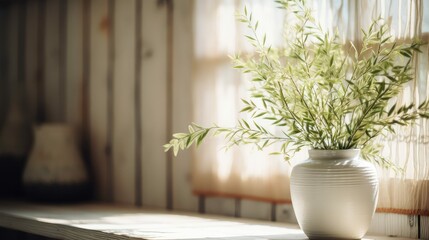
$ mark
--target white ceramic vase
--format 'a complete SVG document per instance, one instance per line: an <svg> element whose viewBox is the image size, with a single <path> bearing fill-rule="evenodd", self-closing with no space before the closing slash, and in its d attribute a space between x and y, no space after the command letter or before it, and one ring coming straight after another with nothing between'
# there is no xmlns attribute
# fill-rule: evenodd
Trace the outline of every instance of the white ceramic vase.
<svg viewBox="0 0 429 240"><path fill-rule="evenodd" d="M356 149L348 150L309 150L309 159L295 166L292 171L291 176L291 195L293 205L299 225L306 235L311 239L359 239L363 237L369 228L376 206L378 198L378 179L376 171L373 165L366 161L360 159L360 150Z"/></svg>

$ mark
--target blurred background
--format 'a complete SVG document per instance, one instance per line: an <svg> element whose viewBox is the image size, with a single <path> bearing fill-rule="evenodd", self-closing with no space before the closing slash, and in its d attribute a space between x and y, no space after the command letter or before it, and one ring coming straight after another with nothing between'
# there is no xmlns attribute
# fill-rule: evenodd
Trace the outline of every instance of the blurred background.
<svg viewBox="0 0 429 240"><path fill-rule="evenodd" d="M34 138L33 126L56 123L65 123L73 128L80 152L90 174L94 199L121 203L165 207L194 208L188 181L189 159L173 162L162 148L173 131L186 128L190 120L190 88L192 56L192 12L191 1L107 1L103 0L87 1L28 0L24 1L1 1L0 18L1 33L0 68L1 92L0 96L1 126L8 122L30 128L30 133L11 133L4 142L16 141L15 145L25 145L23 138ZM6 156L10 151L20 156L30 155L30 148L22 147L21 151L5 149ZM167 201L167 195L171 196L175 192L177 202ZM9 115L16 115L13 120L8 120Z"/></svg>

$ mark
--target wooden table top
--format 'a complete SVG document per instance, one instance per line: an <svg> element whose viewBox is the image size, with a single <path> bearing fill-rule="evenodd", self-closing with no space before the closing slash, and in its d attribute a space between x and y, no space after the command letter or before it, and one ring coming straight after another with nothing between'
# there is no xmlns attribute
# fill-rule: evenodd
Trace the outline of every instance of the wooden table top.
<svg viewBox="0 0 429 240"><path fill-rule="evenodd" d="M225 240L236 239L244 240L285 239L292 239L299 240L307 238L297 225L218 216L212 215L129 207L96 203L60 205L47 205L22 202L0 201L0 226L7 228L35 234L53 238L76 240L87 239L92 240L111 239L115 240L130 239L209 239L221 239ZM384 240L393 238L387 237L373 237L369 236L364 239Z"/></svg>

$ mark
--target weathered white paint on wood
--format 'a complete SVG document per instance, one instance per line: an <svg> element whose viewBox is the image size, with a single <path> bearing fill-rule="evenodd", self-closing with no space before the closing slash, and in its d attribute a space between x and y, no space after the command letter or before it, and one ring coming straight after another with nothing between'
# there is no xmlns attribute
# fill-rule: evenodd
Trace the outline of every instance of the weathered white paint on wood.
<svg viewBox="0 0 429 240"><path fill-rule="evenodd" d="M368 233L372 234L381 235L393 236L398 237L402 237L417 238L418 234L418 229L417 216L411 216L399 214L383 213L375 213Z"/></svg>
<svg viewBox="0 0 429 240"><path fill-rule="evenodd" d="M175 0L173 3L173 57L173 88L172 125L172 132L182 132L187 130L187 126L192 122L192 86L193 52L193 9L191 0ZM191 155L191 151L183 151L177 157L173 159L173 208L182 210L197 211L198 201L197 197L192 195L191 180L192 159Z"/></svg>
<svg viewBox="0 0 429 240"><path fill-rule="evenodd" d="M246 218L258 219L263 220L270 220L271 218L271 204L264 202L255 201L251 200L243 200L245 199L241 200L241 207L240 214L241 212L241 217Z"/></svg>
<svg viewBox="0 0 429 240"><path fill-rule="evenodd" d="M60 70L60 25L59 27L60 19L60 1L54 0L46 0L45 31L45 55L44 74L45 78L44 80L45 88L44 105L46 113L46 121L51 122L58 122L63 120L63 109L61 98L62 98L60 88L60 81L65 81L65 79L61 79Z"/></svg>
<svg viewBox="0 0 429 240"><path fill-rule="evenodd" d="M66 36L67 36L66 45L66 99L65 119L67 123L71 124L76 131L77 135L76 139L80 139L80 136L82 124L82 95L83 67L82 63L83 59L83 54L82 50L83 44L83 13L82 9L84 0L69 0L67 3Z"/></svg>
<svg viewBox="0 0 429 240"><path fill-rule="evenodd" d="M105 200L110 200L110 191L108 171L108 166L106 160L107 120L107 42L109 27L109 20L107 17L107 0L92 0L90 7L90 55L89 110L89 122L90 154L95 175L96 187L98 199Z"/></svg>
<svg viewBox="0 0 429 240"><path fill-rule="evenodd" d="M129 0L127 1L115 1L114 32L114 46L115 50L113 87L114 93L113 112L114 110L113 155L114 193L114 202L133 204L135 199L135 179L135 123L134 108L135 56L135 0Z"/></svg>
<svg viewBox="0 0 429 240"><path fill-rule="evenodd" d="M166 6L159 1L155 0L146 0L142 2L142 48L141 85L142 127L142 166L142 198L144 206L166 207L166 155L163 151L162 145L166 143L166 118L167 104L166 89L167 63L166 34L167 28L166 21L167 15Z"/></svg>
<svg viewBox="0 0 429 240"><path fill-rule="evenodd" d="M26 100L28 115L31 122L35 122L36 118L37 104L38 95L37 97L37 76L38 72L37 63L37 53L38 25L39 1L27 1L26 10L26 28L25 51L25 78Z"/></svg>
<svg viewBox="0 0 429 240"><path fill-rule="evenodd" d="M205 212L209 214L213 214L229 216L235 216L236 209L235 208L235 199L230 198L212 197L205 197Z"/></svg>

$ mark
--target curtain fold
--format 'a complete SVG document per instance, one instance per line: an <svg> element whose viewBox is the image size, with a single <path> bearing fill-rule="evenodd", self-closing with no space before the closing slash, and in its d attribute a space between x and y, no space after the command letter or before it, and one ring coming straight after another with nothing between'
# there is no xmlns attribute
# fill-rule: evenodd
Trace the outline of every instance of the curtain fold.
<svg viewBox="0 0 429 240"><path fill-rule="evenodd" d="M242 12L245 4L254 17L259 20L259 34L267 33L267 41L276 46L281 46L283 37L282 31L283 25L288 23L283 11L276 8L274 1L258 0L243 1L217 0L195 1L194 24L194 39L195 45L193 87L194 121L205 126L215 123L224 126L235 126L238 114L242 106L240 98L246 98L247 90L250 86L246 80L247 76L232 68L232 64L227 56L240 52L252 53L253 49L243 36L249 33L245 26L235 21L235 12ZM279 157L269 155L247 146L234 148L227 151L223 150L223 138L214 138L201 145L193 154L193 189L196 194L243 198L279 203L290 203L289 182L290 170L295 163L308 157L306 151L302 151L290 163L286 163ZM399 134L388 136L380 140L385 146L383 154L398 165L404 167L404 175L391 170L378 169L380 177L380 193L378 211L400 213L429 215L429 120L419 120L418 126L397 128ZM331 31L338 30L345 44L352 41L358 44L362 36L361 28L365 29L371 24L371 20L380 16L386 20L395 39L402 41L407 41L418 36L428 43L429 39L429 7L421 0L404 1L398 0L367 0L351 1L330 0L328 1L309 1L314 10L314 15L326 30ZM404 102L412 100L419 102L428 96L428 76L429 70L428 53L428 44L422 47L423 53L415 57L415 72L416 80L408 85L398 100Z"/></svg>

